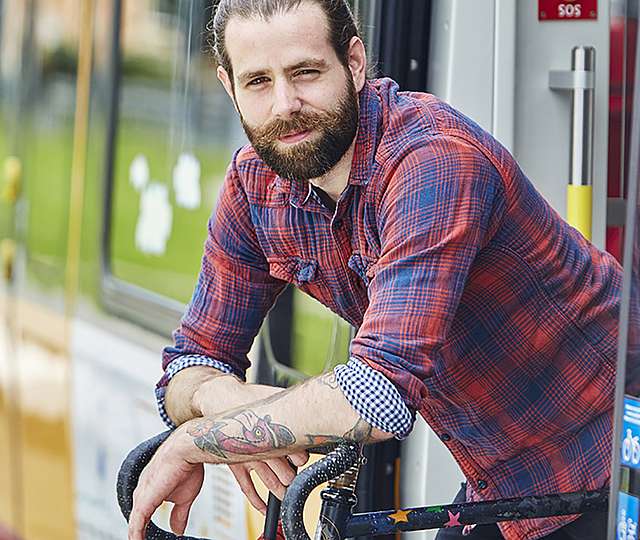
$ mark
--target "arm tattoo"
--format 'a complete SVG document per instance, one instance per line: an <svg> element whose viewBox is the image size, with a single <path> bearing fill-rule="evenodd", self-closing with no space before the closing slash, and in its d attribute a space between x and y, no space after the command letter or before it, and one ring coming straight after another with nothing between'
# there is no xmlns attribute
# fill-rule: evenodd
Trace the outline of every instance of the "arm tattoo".
<svg viewBox="0 0 640 540"><path fill-rule="evenodd" d="M344 439L360 443L365 443L370 439L372 431L372 426L362 418L359 418L353 428L344 434Z"/></svg>
<svg viewBox="0 0 640 540"><path fill-rule="evenodd" d="M230 455L253 455L267 452L274 449L293 445L295 441L294 435L286 426L274 423L269 414L261 418L251 411L246 410L222 421L216 421L209 419L204 419L186 432L193 437L195 445L203 451L210 453L227 460Z"/></svg>
<svg viewBox="0 0 640 540"><path fill-rule="evenodd" d="M330 444L337 444L345 442L367 443L371 440L372 426L361 418L359 418L353 428L346 432L343 436L306 434L307 443L314 446L320 446Z"/></svg>

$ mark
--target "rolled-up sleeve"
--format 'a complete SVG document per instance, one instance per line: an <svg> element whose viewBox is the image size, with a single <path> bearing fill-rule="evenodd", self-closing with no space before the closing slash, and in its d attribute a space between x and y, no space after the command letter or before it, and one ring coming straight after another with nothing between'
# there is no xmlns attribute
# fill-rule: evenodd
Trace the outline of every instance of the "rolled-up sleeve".
<svg viewBox="0 0 640 540"><path fill-rule="evenodd" d="M504 211L504 191L500 175L487 158L472 145L456 137L443 136L404 157L381 194L378 203L378 224L381 247L380 257L370 271L369 304L362 323L351 345L350 356L380 373L393 384L410 410L417 411L428 394L425 382L432 372L434 356L447 338L472 264L479 251L489 242ZM375 413L369 404L351 399L352 406L365 418ZM378 412L378 425L385 421Z"/></svg>
<svg viewBox="0 0 640 540"><path fill-rule="evenodd" d="M194 293L178 328L173 334L174 344L164 349L162 367L165 372L155 388L158 404L164 403L165 388L177 367L181 369L190 365L208 365L234 374L244 380L246 370L250 364L247 355L266 314L287 283L270 275L269 267L259 243L251 218L249 203L240 182L236 164L236 153L227 172L217 205L209 222L202 263Z"/></svg>

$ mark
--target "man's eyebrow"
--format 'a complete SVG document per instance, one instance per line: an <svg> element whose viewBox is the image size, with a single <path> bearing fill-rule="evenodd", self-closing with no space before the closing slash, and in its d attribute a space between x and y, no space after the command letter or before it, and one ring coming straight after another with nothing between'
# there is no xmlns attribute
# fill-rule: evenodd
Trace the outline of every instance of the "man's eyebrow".
<svg viewBox="0 0 640 540"><path fill-rule="evenodd" d="M322 69L328 67L328 65L326 61L322 59L318 59L310 58L311 59L306 59L293 65L288 67L286 71L294 71L301 68L315 68Z"/></svg>
<svg viewBox="0 0 640 540"><path fill-rule="evenodd" d="M296 63L286 68L286 71L291 72L303 68L309 68L324 69L328 67L328 63L322 59L309 58ZM267 74L267 70L263 70L247 71L242 73L238 76L238 80L244 82Z"/></svg>
<svg viewBox="0 0 640 540"><path fill-rule="evenodd" d="M241 81L245 81L258 77L263 76L267 73L266 70L259 70L255 71L250 71L241 73L237 78Z"/></svg>

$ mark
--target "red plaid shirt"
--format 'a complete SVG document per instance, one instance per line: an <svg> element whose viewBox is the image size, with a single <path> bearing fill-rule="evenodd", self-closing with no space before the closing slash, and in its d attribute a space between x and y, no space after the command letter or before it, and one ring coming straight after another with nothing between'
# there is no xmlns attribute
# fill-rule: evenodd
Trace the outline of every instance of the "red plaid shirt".
<svg viewBox="0 0 640 540"><path fill-rule="evenodd" d="M618 314L621 288L621 269L613 257L597 249L561 219L536 190L507 151L477 124L430 94L400 92L393 80L368 81L360 96L360 122L350 180L333 213L302 183L277 177L248 146L233 157L219 203L211 221L199 280L192 301L175 336L175 346L165 349L164 366L185 354L214 357L242 375L248 366L247 353L268 309L286 284L291 282L358 328L349 355L381 373L393 383L409 408L418 411L447 445L468 480L468 498L478 500L602 488L609 481ZM537 539L572 520L561 517L499 524L507 540Z"/></svg>

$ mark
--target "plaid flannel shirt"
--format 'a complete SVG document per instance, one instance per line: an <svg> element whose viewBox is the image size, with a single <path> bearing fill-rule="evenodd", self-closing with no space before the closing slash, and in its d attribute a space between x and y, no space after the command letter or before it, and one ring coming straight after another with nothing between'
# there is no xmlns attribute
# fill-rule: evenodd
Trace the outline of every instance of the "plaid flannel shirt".
<svg viewBox="0 0 640 540"><path fill-rule="evenodd" d="M621 269L612 256L597 249L560 218L536 190L507 151L473 121L430 94L400 92L393 80L368 81L360 94L360 121L350 179L333 212L323 205L308 184L276 176L248 146L234 154L218 205L211 219L200 275L191 303L163 358L165 369L189 357L210 359L242 378L248 366L247 353L266 313L286 284L293 283L359 329L350 347L350 363L336 371L341 388L356 410L377 427L396 417L395 434L403 437L409 427L405 414L417 411L446 444L467 478L469 501L600 488L609 482L618 313L621 289ZM499 527L507 540L534 540L573 520L570 516L501 523ZM170 374L166 371L156 390L161 401Z"/></svg>

